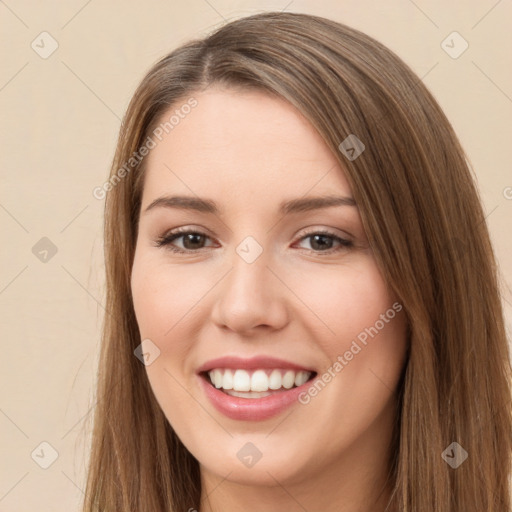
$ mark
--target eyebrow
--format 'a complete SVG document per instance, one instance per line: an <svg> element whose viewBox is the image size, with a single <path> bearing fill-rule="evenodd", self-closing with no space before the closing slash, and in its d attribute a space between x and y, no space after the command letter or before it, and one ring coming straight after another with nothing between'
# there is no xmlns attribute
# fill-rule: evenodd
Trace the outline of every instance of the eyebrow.
<svg viewBox="0 0 512 512"><path fill-rule="evenodd" d="M283 215L304 212L331 207L340 206L349 206L356 207L356 202L352 197L327 195L329 196L308 197L293 199L284 201L280 204L278 212ZM213 200L203 198L188 196L163 196L156 199L145 209L144 213L159 207L172 208L196 211L216 215L220 213L220 209Z"/></svg>

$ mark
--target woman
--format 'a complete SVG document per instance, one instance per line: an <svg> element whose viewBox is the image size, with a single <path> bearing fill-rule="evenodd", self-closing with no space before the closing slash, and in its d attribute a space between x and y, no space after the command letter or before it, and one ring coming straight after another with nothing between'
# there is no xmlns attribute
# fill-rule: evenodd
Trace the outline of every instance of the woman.
<svg viewBox="0 0 512 512"><path fill-rule="evenodd" d="M430 93L406 65L380 43L355 30L326 19L301 14L265 13L231 22L208 37L182 46L156 64L139 85L125 116L110 177L106 185L105 237L108 314L105 321L85 511L158 511L304 510L433 512L510 511L511 369L494 258L480 202L462 149L450 125Z"/></svg>

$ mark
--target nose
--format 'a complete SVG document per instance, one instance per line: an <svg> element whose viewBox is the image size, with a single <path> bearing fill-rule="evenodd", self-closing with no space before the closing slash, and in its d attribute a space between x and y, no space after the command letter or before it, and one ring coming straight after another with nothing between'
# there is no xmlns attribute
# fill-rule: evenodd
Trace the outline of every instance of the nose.
<svg viewBox="0 0 512 512"><path fill-rule="evenodd" d="M216 299L212 311L212 318L215 324L223 330L227 330L248 336L259 334L263 331L270 331L282 329L289 322L288 299L289 292L283 282L278 278L272 264L265 251L254 261L249 263L235 252L232 259L232 267L216 288Z"/></svg>

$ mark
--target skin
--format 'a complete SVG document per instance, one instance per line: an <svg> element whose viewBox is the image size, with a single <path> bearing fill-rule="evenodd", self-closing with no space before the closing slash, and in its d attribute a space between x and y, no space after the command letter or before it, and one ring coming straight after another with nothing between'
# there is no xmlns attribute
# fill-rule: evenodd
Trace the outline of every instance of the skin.
<svg viewBox="0 0 512 512"><path fill-rule="evenodd" d="M276 211L281 201L306 196L353 195L342 168L312 126L290 104L260 92L212 88L194 95L198 104L148 155L132 281L134 307L142 339L150 338L161 353L146 369L152 389L171 426L200 464L203 494L200 511L291 511L316 510L343 512L383 511L391 488L385 485L392 425L396 417L395 392L406 357L406 325L403 311L390 320L307 405L296 403L282 413L267 420L250 422L230 419L217 412L200 388L195 369L210 359L227 355L241 356L270 355L316 369L320 377L348 349L359 334L378 320L397 300L385 284L369 246L357 206L337 206L282 216ZM158 197L171 194L210 198L221 208L218 214L164 207L146 208ZM207 235L203 238L178 237L172 244L189 253L173 253L168 246L157 247L154 241L180 226ZM234 250L249 235L264 249L260 256L250 265ZM250 441L263 455L250 469L241 463L236 453ZM347 248L331 237L317 243L310 235L323 229L352 242Z"/></svg>

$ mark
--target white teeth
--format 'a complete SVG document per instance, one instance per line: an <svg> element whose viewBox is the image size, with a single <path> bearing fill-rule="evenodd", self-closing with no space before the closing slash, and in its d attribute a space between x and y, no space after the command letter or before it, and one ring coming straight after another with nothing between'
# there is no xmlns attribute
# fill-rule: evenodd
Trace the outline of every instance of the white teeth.
<svg viewBox="0 0 512 512"><path fill-rule="evenodd" d="M236 391L251 391L251 379L248 372L244 370L236 370L233 377L233 389Z"/></svg>
<svg viewBox="0 0 512 512"><path fill-rule="evenodd" d="M287 389L291 389L294 385L295 376L295 372L293 371L287 371L283 377L282 380L282 385Z"/></svg>
<svg viewBox="0 0 512 512"><path fill-rule="evenodd" d="M211 382L216 388L231 391L227 394L234 396L242 396L248 398L258 398L263 396L267 396L269 390L290 389L294 387L303 385L311 377L311 372L305 371L283 370L275 369L271 371L270 370L258 369L252 372L240 369L234 370L217 368L208 372Z"/></svg>
<svg viewBox="0 0 512 512"><path fill-rule="evenodd" d="M273 370L269 378L269 389L276 390L281 388L282 386L282 381L281 372L278 370Z"/></svg>
<svg viewBox="0 0 512 512"><path fill-rule="evenodd" d="M295 386L299 386L303 384L308 381L309 376L309 372L303 371L299 371L295 376L295 380L294 382Z"/></svg>
<svg viewBox="0 0 512 512"><path fill-rule="evenodd" d="M225 390L229 390L233 389L233 373L230 369L226 369L224 373L222 387Z"/></svg>
<svg viewBox="0 0 512 512"><path fill-rule="evenodd" d="M251 391L268 391L268 378L266 374L263 370L257 370L252 374L251 379L251 385L250 387Z"/></svg>
<svg viewBox="0 0 512 512"><path fill-rule="evenodd" d="M223 383L223 375L220 369L215 369L213 373L213 384L214 384L216 388L221 388Z"/></svg>

